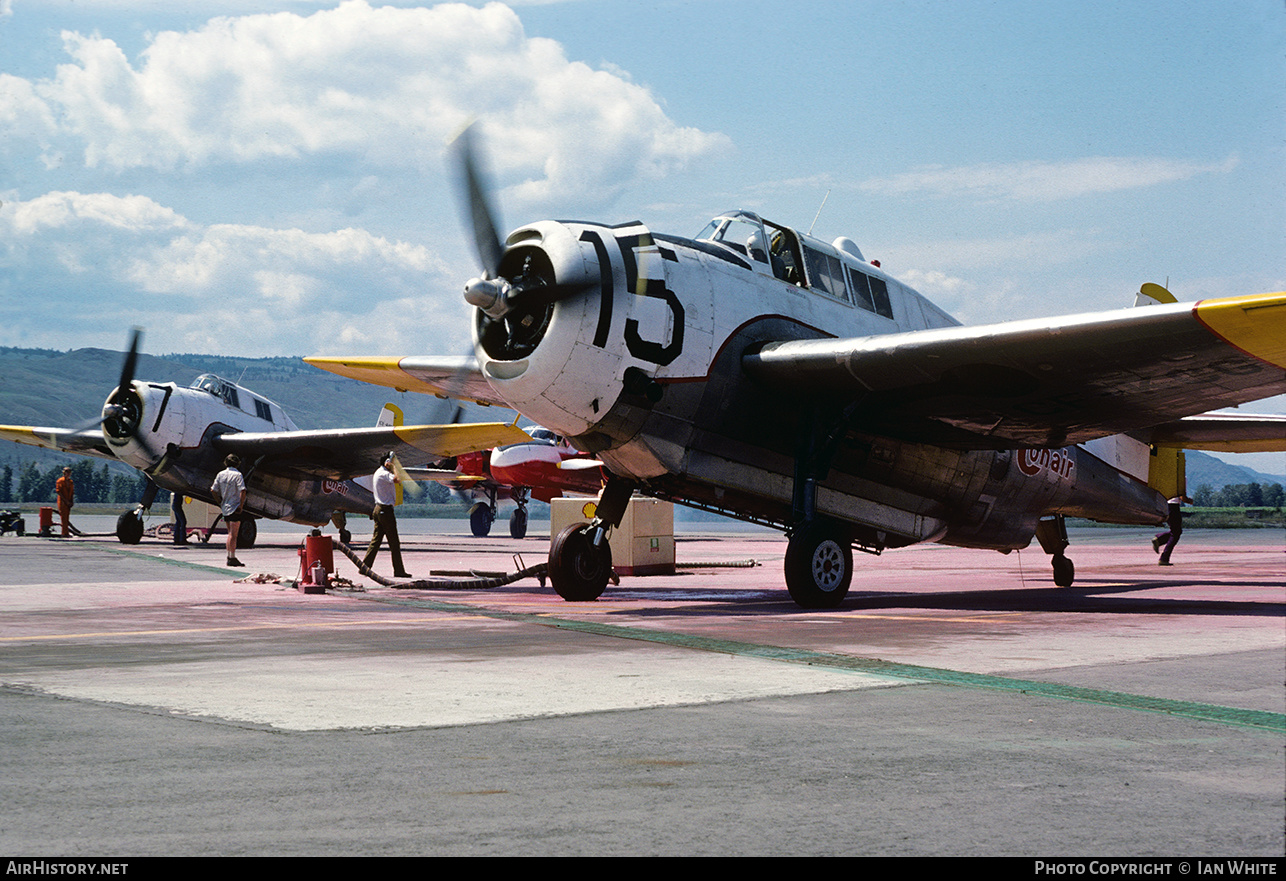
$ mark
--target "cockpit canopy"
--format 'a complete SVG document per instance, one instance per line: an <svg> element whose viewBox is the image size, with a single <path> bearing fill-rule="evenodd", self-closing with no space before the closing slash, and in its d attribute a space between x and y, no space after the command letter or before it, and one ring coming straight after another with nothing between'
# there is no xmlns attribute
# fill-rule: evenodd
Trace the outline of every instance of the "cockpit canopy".
<svg viewBox="0 0 1286 881"><path fill-rule="evenodd" d="M766 221L752 212L738 210L715 217L698 235L696 239L718 243L737 252L780 280L851 304L891 319L893 315L885 280L872 264L867 264L856 243L844 236L829 244Z"/></svg>
<svg viewBox="0 0 1286 881"><path fill-rule="evenodd" d="M289 421L278 407L274 414L274 406L269 401L262 399L243 388L216 375L207 373L197 377L189 387L195 390L207 392L230 406L252 414L270 423L281 422L286 425ZM241 401L244 392L248 407L243 407Z"/></svg>

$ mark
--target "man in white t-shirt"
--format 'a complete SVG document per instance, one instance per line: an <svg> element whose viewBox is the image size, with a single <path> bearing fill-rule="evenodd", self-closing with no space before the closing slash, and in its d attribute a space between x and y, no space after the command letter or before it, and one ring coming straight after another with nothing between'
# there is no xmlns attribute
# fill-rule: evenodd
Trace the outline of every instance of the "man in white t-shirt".
<svg viewBox="0 0 1286 881"><path fill-rule="evenodd" d="M245 565L236 558L235 552L240 523L240 516L244 506L246 495L245 481L239 469L240 461L238 456L231 454L225 458L225 469L217 475L211 487L211 491L214 497L220 500L221 512L227 527L227 565L233 567L241 567Z"/></svg>

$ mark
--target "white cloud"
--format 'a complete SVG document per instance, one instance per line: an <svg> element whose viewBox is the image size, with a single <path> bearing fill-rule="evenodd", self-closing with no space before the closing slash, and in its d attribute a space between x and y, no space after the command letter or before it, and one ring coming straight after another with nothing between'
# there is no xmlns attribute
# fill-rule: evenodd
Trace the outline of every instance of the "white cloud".
<svg viewBox="0 0 1286 881"><path fill-rule="evenodd" d="M336 338L354 339L379 352L388 344L419 352L445 345L456 351L467 331L457 282L438 257L422 246L387 239L356 228L319 233L236 224L198 225L146 197L58 192L24 201L5 201L0 214L0 345L20 345L31 337L56 346L64 333L72 345L84 345L87 335L107 345L132 324L148 326L153 340L168 351L213 351L246 354L304 353L330 348Z"/></svg>
<svg viewBox="0 0 1286 881"><path fill-rule="evenodd" d="M568 60L559 43L527 36L515 12L495 2L482 8L453 4L424 8L371 7L363 0L349 0L335 8L304 15L287 12L212 19L199 29L156 33L135 66L117 44L104 36L65 32L62 40L72 63L60 65L53 78L31 82L8 76L0 89L0 119L45 147L53 140L68 154L80 152L90 168L183 170L205 165L354 155L371 167L419 168L438 161L444 141L473 116L484 120L501 178L524 197L609 195L631 181L666 175L727 141L721 136L674 124L649 92L620 75Z"/></svg>
<svg viewBox="0 0 1286 881"><path fill-rule="evenodd" d="M1233 156L1220 163L1210 164L1159 158L1092 157L1062 162L1038 162L992 163L960 167L931 166L884 178L875 178L862 182L860 189L867 192L898 196L920 193L941 197L973 196L987 199L1044 202L1140 188L1189 179L1201 174L1228 173L1239 163L1237 157Z"/></svg>
<svg viewBox="0 0 1286 881"><path fill-rule="evenodd" d="M103 225L129 231L164 230L183 227L187 222L174 212L143 196L133 195L122 197L102 193L52 192L27 202L9 202L0 213L0 229L6 226L13 236L29 236L45 229L64 229L79 225Z"/></svg>

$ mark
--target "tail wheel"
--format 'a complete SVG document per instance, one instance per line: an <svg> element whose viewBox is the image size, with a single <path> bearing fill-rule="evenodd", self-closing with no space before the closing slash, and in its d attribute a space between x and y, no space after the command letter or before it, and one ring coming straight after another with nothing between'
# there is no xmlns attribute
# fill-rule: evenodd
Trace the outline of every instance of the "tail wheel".
<svg viewBox="0 0 1286 881"><path fill-rule="evenodd" d="M835 608L844 600L851 583L853 564L851 544L842 531L826 523L814 522L801 527L791 536L785 557L785 579L791 598L800 606L806 608Z"/></svg>
<svg viewBox="0 0 1286 881"><path fill-rule="evenodd" d="M255 542L257 537L257 525L255 520L249 517L247 517L240 522L236 543L237 549L251 549L255 546Z"/></svg>
<svg viewBox="0 0 1286 881"><path fill-rule="evenodd" d="M612 573L612 560L610 547L605 540L598 548L593 545L589 527L585 524L575 524L561 531L552 543L548 567L548 575L555 592L565 600L575 602L593 601L601 596Z"/></svg>

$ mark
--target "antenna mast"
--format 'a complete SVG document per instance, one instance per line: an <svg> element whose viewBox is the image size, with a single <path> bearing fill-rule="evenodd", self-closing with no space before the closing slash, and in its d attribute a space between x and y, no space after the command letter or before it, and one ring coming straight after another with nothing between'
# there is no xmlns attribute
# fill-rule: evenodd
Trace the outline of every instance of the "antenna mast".
<svg viewBox="0 0 1286 881"><path fill-rule="evenodd" d="M822 201L811 225L810 226L807 234L811 236L813 229L830 194L831 190L829 188Z"/></svg>

